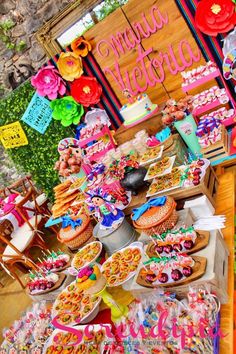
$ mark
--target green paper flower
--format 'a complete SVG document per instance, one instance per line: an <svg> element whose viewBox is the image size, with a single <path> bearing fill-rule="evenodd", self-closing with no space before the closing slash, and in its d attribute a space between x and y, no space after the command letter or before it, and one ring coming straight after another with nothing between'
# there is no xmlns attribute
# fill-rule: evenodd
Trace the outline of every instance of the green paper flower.
<svg viewBox="0 0 236 354"><path fill-rule="evenodd" d="M72 125L70 124L75 124L76 126L79 122L81 118L84 113L84 109L82 105L78 104L71 96L65 96L65 97L58 99L56 99L50 102L50 106L53 110L52 117L57 120L61 120L61 124L66 127Z"/></svg>
<svg viewBox="0 0 236 354"><path fill-rule="evenodd" d="M89 278L91 280L96 280L97 279L95 274L94 273L90 275Z"/></svg>

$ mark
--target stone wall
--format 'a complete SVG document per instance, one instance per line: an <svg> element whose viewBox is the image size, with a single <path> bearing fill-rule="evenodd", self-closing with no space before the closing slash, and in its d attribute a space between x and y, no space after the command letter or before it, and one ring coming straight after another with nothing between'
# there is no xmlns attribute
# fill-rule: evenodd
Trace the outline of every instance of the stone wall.
<svg viewBox="0 0 236 354"><path fill-rule="evenodd" d="M0 0L0 7L1 23L10 19L15 23L14 27L9 31L13 42L18 43L23 40L26 44L26 47L23 51L18 53L15 51L7 49L4 43L0 42L0 79L1 95L5 95L12 89L16 87L35 71L47 60L43 50L35 38L35 32L47 21L64 8L68 4L73 2L73 0Z"/></svg>

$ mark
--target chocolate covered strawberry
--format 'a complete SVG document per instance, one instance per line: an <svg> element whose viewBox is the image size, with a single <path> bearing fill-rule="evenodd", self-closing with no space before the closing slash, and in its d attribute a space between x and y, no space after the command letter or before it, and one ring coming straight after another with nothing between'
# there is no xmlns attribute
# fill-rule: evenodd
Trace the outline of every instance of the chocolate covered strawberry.
<svg viewBox="0 0 236 354"><path fill-rule="evenodd" d="M184 241L184 244L183 244L185 248L185 249L189 250L193 248L194 244L192 240L188 240Z"/></svg>
<svg viewBox="0 0 236 354"><path fill-rule="evenodd" d="M181 280L181 279L183 276L181 272L179 271L181 270L175 269L173 271L172 269L171 276L174 281L178 281Z"/></svg>
<svg viewBox="0 0 236 354"><path fill-rule="evenodd" d="M166 283L168 280L168 274L164 273L161 273L160 277L158 278L159 282L164 283Z"/></svg>
<svg viewBox="0 0 236 354"><path fill-rule="evenodd" d="M193 272L192 268L189 266L185 267L184 266L182 273L183 271L183 275L187 277L191 276Z"/></svg>
<svg viewBox="0 0 236 354"><path fill-rule="evenodd" d="M164 245L163 251L169 254L170 253L171 253L173 249L171 245L166 245L165 247Z"/></svg>

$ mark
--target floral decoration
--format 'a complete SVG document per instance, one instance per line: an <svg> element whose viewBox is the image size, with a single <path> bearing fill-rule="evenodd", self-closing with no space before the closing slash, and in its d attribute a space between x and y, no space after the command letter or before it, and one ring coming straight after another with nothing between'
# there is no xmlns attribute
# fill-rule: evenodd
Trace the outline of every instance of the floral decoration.
<svg viewBox="0 0 236 354"><path fill-rule="evenodd" d="M77 282L79 283L84 281L88 279L89 278L91 280L96 280L96 275L94 274L93 267L89 266L83 268L78 272L77 277Z"/></svg>
<svg viewBox="0 0 236 354"><path fill-rule="evenodd" d="M84 112L83 106L79 104L70 96L67 96L62 98L51 101L50 105L53 111L52 116L53 118L57 120L61 120L61 124L66 127L72 124L78 124Z"/></svg>
<svg viewBox="0 0 236 354"><path fill-rule="evenodd" d="M96 104L100 101L100 97L102 93L102 88L100 84L97 81L95 77L89 77L81 76L79 79L74 81L71 85L71 94L74 99L81 104L86 107L90 106L91 105Z"/></svg>
<svg viewBox="0 0 236 354"><path fill-rule="evenodd" d="M78 55L72 52L65 52L67 53L62 52L57 62L57 66L60 74L64 79L71 82L75 79L79 78L83 73L82 60Z"/></svg>
<svg viewBox="0 0 236 354"><path fill-rule="evenodd" d="M133 169L137 169L139 168L139 164L136 160L134 156L130 155L126 155L128 156L122 156L120 160L114 160L110 166L109 165L109 170L108 172L111 178L113 178L121 180L125 177L125 174L133 170Z"/></svg>
<svg viewBox="0 0 236 354"><path fill-rule="evenodd" d="M52 100L57 98L58 94L63 95L64 95L66 91L66 87L64 82L59 73L53 66L49 65L50 66L43 67L39 70L37 74L31 78L31 84L35 87L38 94L39 95L44 97L46 96L50 99Z"/></svg>
<svg viewBox="0 0 236 354"><path fill-rule="evenodd" d="M83 37L80 37L76 39L71 43L71 47L73 51L73 52L79 56L83 57L87 56L89 51L91 51L92 47L90 43L91 42L86 41Z"/></svg>
<svg viewBox="0 0 236 354"><path fill-rule="evenodd" d="M203 0L199 2L196 10L195 19L197 27L204 33L211 36L216 36L220 33L225 33L229 31L234 28L236 22L235 3L231 0Z"/></svg>

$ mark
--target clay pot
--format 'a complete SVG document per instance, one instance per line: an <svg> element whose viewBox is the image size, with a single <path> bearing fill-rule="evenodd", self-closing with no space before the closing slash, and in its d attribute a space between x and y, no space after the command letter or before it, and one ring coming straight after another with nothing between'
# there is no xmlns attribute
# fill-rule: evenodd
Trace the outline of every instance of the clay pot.
<svg viewBox="0 0 236 354"><path fill-rule="evenodd" d="M138 169L134 169L133 171L126 173L124 179L119 182L121 182L121 186L127 190L131 191L133 195L137 195L138 190L139 190L143 187L150 184L148 182L144 181L144 178L147 172L147 170L143 167L139 167Z"/></svg>

